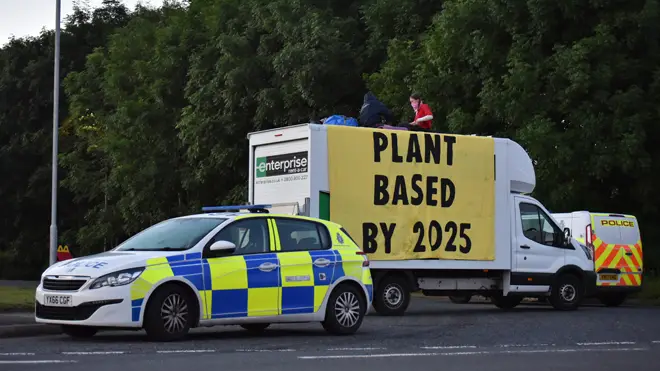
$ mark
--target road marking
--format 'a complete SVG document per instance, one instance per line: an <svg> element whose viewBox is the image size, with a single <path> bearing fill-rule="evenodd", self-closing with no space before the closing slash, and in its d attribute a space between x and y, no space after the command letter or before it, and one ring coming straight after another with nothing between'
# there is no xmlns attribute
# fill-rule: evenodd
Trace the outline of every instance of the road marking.
<svg viewBox="0 0 660 371"><path fill-rule="evenodd" d="M217 351L213 350L207 349L196 350L192 349L194 350L160 350L156 352L162 354L175 353L213 353Z"/></svg>
<svg viewBox="0 0 660 371"><path fill-rule="evenodd" d="M121 351L92 351L90 352L63 352L60 354L65 355L103 355L120 354L124 354L127 352Z"/></svg>
<svg viewBox="0 0 660 371"><path fill-rule="evenodd" d="M3 360L0 360L0 364L43 364L64 363L77 363L77 361L73 360L11 360L7 361Z"/></svg>
<svg viewBox="0 0 660 371"><path fill-rule="evenodd" d="M36 354L34 353L0 353L0 356L33 356Z"/></svg>
<svg viewBox="0 0 660 371"><path fill-rule="evenodd" d="M477 348L477 346L469 345L462 345L460 346L429 346L419 347L422 349L430 349L428 350L435 349L473 349Z"/></svg>
<svg viewBox="0 0 660 371"><path fill-rule="evenodd" d="M293 352L297 350L293 349L237 349L234 351L239 352Z"/></svg>
<svg viewBox="0 0 660 371"><path fill-rule="evenodd" d="M655 340L657 341L652 341L652 344L660 344L660 340Z"/></svg>
<svg viewBox="0 0 660 371"><path fill-rule="evenodd" d="M591 346L610 345L632 345L636 344L636 342L624 341L620 342L616 341L610 341L608 342L593 342L577 343L577 345L582 346Z"/></svg>
<svg viewBox="0 0 660 371"><path fill-rule="evenodd" d="M502 345L498 345L495 347L506 348L510 348L529 347L542 347L557 346L554 344L500 344Z"/></svg>
<svg viewBox="0 0 660 371"><path fill-rule="evenodd" d="M388 348L370 347L364 347L362 348L330 348L326 350L331 351L356 351L363 350L361 351L368 350L385 350Z"/></svg>
<svg viewBox="0 0 660 371"><path fill-rule="evenodd" d="M518 354L541 353L561 353L584 352L597 352L620 351L645 351L649 349L645 348L570 348L566 349L554 348L552 349L524 350L486 351L443 352L421 353L396 353L374 354L352 355L333 355L311 356L299 356L298 359L310 360L325 359L342 359L365 358L407 357L430 356L453 356L476 355Z"/></svg>

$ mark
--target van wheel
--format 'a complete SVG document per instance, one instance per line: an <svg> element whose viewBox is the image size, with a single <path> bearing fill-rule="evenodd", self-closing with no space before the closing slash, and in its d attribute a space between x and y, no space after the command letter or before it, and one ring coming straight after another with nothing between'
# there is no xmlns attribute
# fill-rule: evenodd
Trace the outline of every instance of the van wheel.
<svg viewBox="0 0 660 371"><path fill-rule="evenodd" d="M91 338L97 333L98 329L93 327L84 326L68 325L62 325L61 327L63 333L75 339Z"/></svg>
<svg viewBox="0 0 660 371"><path fill-rule="evenodd" d="M497 294L491 297L491 302L497 307L501 309L508 310L512 309L519 305L522 302L523 298L522 296L512 296L510 295L504 296L501 294Z"/></svg>
<svg viewBox="0 0 660 371"><path fill-rule="evenodd" d="M327 303L325 319L322 323L323 328L328 332L333 334L340 335L353 334L359 329L367 311L367 303L362 292L355 287L349 284L342 284L334 289Z"/></svg>
<svg viewBox="0 0 660 371"><path fill-rule="evenodd" d="M410 302L410 291L404 277L396 275L391 275L383 278L378 284L376 288L373 303L374 308L378 314L385 316L400 316L404 314Z"/></svg>
<svg viewBox="0 0 660 371"><path fill-rule="evenodd" d="M193 311L195 307L191 301L189 293L184 289L177 285L166 285L157 290L149 300L145 314L144 327L149 338L156 341L172 341L184 338L190 330L194 316Z"/></svg>
<svg viewBox="0 0 660 371"><path fill-rule="evenodd" d="M617 307L624 303L628 295L620 293L615 293L617 294L605 294L601 296L598 298L600 302L604 305L608 307Z"/></svg>
<svg viewBox="0 0 660 371"><path fill-rule="evenodd" d="M452 303L459 304L464 304L469 303L472 297L471 295L451 295L453 296L449 296L449 298Z"/></svg>
<svg viewBox="0 0 660 371"><path fill-rule="evenodd" d="M582 302L584 290L582 283L579 278L572 274L563 274L557 278L557 280L551 289L551 294L549 300L554 309L566 311L571 310L576 310Z"/></svg>
<svg viewBox="0 0 660 371"><path fill-rule="evenodd" d="M253 324L245 324L239 325L246 330L251 333L261 333L266 330L265 329L269 327L271 325L268 323L257 323Z"/></svg>

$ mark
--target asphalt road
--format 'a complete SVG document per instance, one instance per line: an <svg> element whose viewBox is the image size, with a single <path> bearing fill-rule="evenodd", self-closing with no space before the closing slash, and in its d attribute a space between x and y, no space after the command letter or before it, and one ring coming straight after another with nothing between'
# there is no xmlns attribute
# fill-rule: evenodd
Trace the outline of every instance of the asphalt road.
<svg viewBox="0 0 660 371"><path fill-rule="evenodd" d="M522 306L510 312L504 312L490 305L478 304L457 305L438 299L415 298L406 317L369 316L358 333L352 336L338 337L327 335L318 324L295 324L274 326L261 336L250 335L238 327L222 327L194 330L187 340L174 343L147 343L143 332L106 332L84 341L75 341L63 335L28 338L0 339L0 369L4 371L18 370L115 371L141 370L173 371L193 369L261 370L286 371L291 369L323 371L375 370L384 371L416 369L452 371L529 370L541 371L598 369L602 371L628 369L657 371L660 348L660 309L636 307L607 308L601 307L584 307L575 312L557 312L546 306Z"/></svg>

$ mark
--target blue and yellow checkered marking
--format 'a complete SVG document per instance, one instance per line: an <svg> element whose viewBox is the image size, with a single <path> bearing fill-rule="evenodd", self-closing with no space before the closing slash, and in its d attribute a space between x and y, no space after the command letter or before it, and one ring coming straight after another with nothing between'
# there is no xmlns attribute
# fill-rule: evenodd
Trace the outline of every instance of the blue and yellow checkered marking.
<svg viewBox="0 0 660 371"><path fill-rule="evenodd" d="M355 247L348 245L337 246L333 249L316 251L282 252L276 223L269 219L268 224L270 235L270 253L208 259L202 259L202 253L191 253L151 259L147 260L147 268L131 287L132 310L131 315L133 321L138 321L145 296L155 284L168 277L177 276L183 277L192 283L199 293L201 300L203 319L230 318L252 316L270 316L284 314L312 313L318 311L328 293L328 287L347 275L366 285L369 301L373 300L373 287L370 272L362 267L364 257L356 254ZM326 258L329 262L325 267L312 264L318 258ZM277 266L268 271L261 271L260 267L264 262ZM330 230L332 236L336 235L336 231Z"/></svg>

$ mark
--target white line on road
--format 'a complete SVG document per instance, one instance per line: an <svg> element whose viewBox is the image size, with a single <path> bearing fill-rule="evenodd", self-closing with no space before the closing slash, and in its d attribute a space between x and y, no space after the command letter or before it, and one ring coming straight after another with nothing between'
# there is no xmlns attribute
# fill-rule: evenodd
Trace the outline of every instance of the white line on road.
<svg viewBox="0 0 660 371"><path fill-rule="evenodd" d="M297 350L293 349L237 349L234 351L241 352L293 352Z"/></svg>
<svg viewBox="0 0 660 371"><path fill-rule="evenodd" d="M216 352L215 350L207 349L202 349L198 350L160 350L156 352L162 354L179 353L212 353Z"/></svg>
<svg viewBox="0 0 660 371"><path fill-rule="evenodd" d="M4 360L0 360L0 364L43 364L64 363L77 363L77 361L71 360L10 360L8 361Z"/></svg>
<svg viewBox="0 0 660 371"><path fill-rule="evenodd" d="M582 348L560 349L556 348L554 349L522 350L490 351L476 351L425 353L398 353L374 354L352 355L338 355L316 356L299 356L298 359L312 360L321 359L341 359L364 358L406 357L429 356L451 356L476 355L518 354L541 353L560 353L583 352L596 352L619 351L642 351L649 350L646 348Z"/></svg>
<svg viewBox="0 0 660 371"><path fill-rule="evenodd" d="M547 344L504 344L498 345L495 347L506 348L511 348L530 347L542 347L557 346L554 344L549 344L545 343Z"/></svg>
<svg viewBox="0 0 660 371"><path fill-rule="evenodd" d="M0 356L33 356L36 354L34 353L0 353Z"/></svg>
<svg viewBox="0 0 660 371"><path fill-rule="evenodd" d="M375 350L385 350L388 348L370 347L364 347L362 348L330 348L326 350L331 351L356 351Z"/></svg>
<svg viewBox="0 0 660 371"><path fill-rule="evenodd" d="M657 341L652 341L653 344L660 344L660 340L655 340Z"/></svg>
<svg viewBox="0 0 660 371"><path fill-rule="evenodd" d="M459 346L429 346L419 347L422 349L430 349L428 350L435 349L473 349L477 348L477 346L469 345L461 345Z"/></svg>
<svg viewBox="0 0 660 371"><path fill-rule="evenodd" d="M105 355L120 354L124 354L127 352L121 351L92 351L90 352L63 352L60 354L65 355Z"/></svg>
<svg viewBox="0 0 660 371"><path fill-rule="evenodd" d="M577 345L582 346L591 346L610 345L632 345L636 344L636 342L624 341L610 341L608 342L593 342L577 343Z"/></svg>

